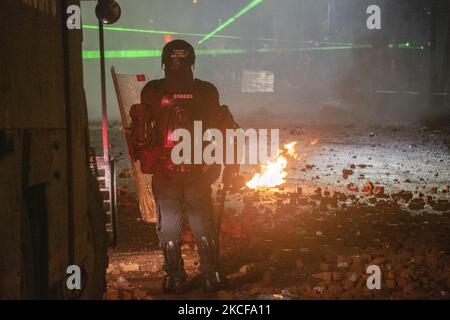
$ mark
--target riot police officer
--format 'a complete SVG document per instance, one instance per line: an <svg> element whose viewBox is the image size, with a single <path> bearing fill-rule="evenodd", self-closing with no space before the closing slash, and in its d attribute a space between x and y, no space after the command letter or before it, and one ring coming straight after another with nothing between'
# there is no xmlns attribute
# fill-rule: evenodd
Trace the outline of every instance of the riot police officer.
<svg viewBox="0 0 450 320"><path fill-rule="evenodd" d="M199 251L200 263L200 270L203 286L206 291L214 291L220 288L223 282L218 263L218 236L213 214L211 194L211 184L220 176L221 164L206 165L202 164L174 164L171 158L171 151L174 146L171 134L178 128L192 130L193 121L202 121L204 129L217 128L222 130L236 127L228 108L220 105L218 91L212 83L193 78L193 69L195 62L195 51L190 44L182 40L174 40L164 46L162 54L162 64L165 74L165 78L148 82L141 92L141 104L134 105L130 112L132 120L132 137L135 157L140 160L142 172L153 174L152 185L157 207L157 230L164 256L164 264L163 269L166 273L163 284L163 292L180 293L186 290L186 274L181 253L181 240L184 212L188 219ZM225 182L237 175L238 166L226 166L224 173Z"/></svg>

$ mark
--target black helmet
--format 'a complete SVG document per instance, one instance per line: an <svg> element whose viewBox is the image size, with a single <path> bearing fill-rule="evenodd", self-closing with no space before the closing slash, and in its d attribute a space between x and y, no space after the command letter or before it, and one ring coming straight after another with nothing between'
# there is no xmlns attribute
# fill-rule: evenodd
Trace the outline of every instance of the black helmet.
<svg viewBox="0 0 450 320"><path fill-rule="evenodd" d="M162 66L175 70L186 69L190 69L195 63L195 52L193 47L187 41L177 39L170 42L165 45L162 52Z"/></svg>

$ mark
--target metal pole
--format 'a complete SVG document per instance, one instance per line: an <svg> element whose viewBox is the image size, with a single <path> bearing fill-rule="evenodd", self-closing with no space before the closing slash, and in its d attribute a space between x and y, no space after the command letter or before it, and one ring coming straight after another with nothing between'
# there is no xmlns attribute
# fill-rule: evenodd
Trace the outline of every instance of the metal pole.
<svg viewBox="0 0 450 320"><path fill-rule="evenodd" d="M101 84L102 111L102 127L103 149L103 153L105 165L109 164L109 150L108 133L107 110L106 91L105 68L104 42L104 36L103 23L99 18L99 34L100 56L100 62Z"/></svg>

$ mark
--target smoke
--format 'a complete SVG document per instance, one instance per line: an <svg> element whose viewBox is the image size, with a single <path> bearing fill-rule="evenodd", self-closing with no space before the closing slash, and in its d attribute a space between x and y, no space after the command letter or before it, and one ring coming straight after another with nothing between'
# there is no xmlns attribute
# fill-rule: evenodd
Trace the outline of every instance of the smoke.
<svg viewBox="0 0 450 320"><path fill-rule="evenodd" d="M448 104L448 96L438 95L450 91L444 72L440 74L440 87L432 86L434 60L436 64L435 70L445 65L446 38L448 27L448 14L431 6L430 1L420 0L266 0L229 24L215 36L200 44L199 40L242 9L245 4L241 1L200 0L195 4L189 1L147 1L143 0L127 1L121 0L122 17L114 27L134 28L150 32L105 31L106 50L160 50L168 39L182 38L193 44L198 53L194 74L198 78L209 81L217 86L221 95L221 102L229 105L233 113L242 121L270 122L274 125L290 123L348 124L361 122L368 123L408 123L418 121L434 113L449 113L448 109L437 106ZM90 119L97 120L101 117L99 59L84 60L85 87ZM119 73L145 73L152 79L163 77L159 57L152 57L107 59L107 70L113 65ZM381 10L381 30L369 30L366 25L368 5L378 5ZM110 120L119 120L119 114L111 78L107 73L108 107ZM84 50L98 50L98 31L84 29ZM83 24L96 25L94 12L95 2L82 2ZM256 75L253 79L247 75Z"/></svg>

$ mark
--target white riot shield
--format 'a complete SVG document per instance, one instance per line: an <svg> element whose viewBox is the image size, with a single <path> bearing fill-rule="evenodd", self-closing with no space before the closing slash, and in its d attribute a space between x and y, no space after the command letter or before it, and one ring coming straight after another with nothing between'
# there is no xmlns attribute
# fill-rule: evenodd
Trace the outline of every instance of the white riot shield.
<svg viewBox="0 0 450 320"><path fill-rule="evenodd" d="M141 91L144 86L150 79L144 74L139 75L133 74L117 74L112 66L111 72L118 101L125 138L129 142L128 138L131 121L129 113L130 109L133 104L140 103L140 97ZM134 161L130 159L133 175L135 179L136 191L137 193L142 220L146 222L156 222L156 209L155 202L151 186L151 176L141 172L140 167L139 160ZM128 152L130 147L128 144Z"/></svg>

